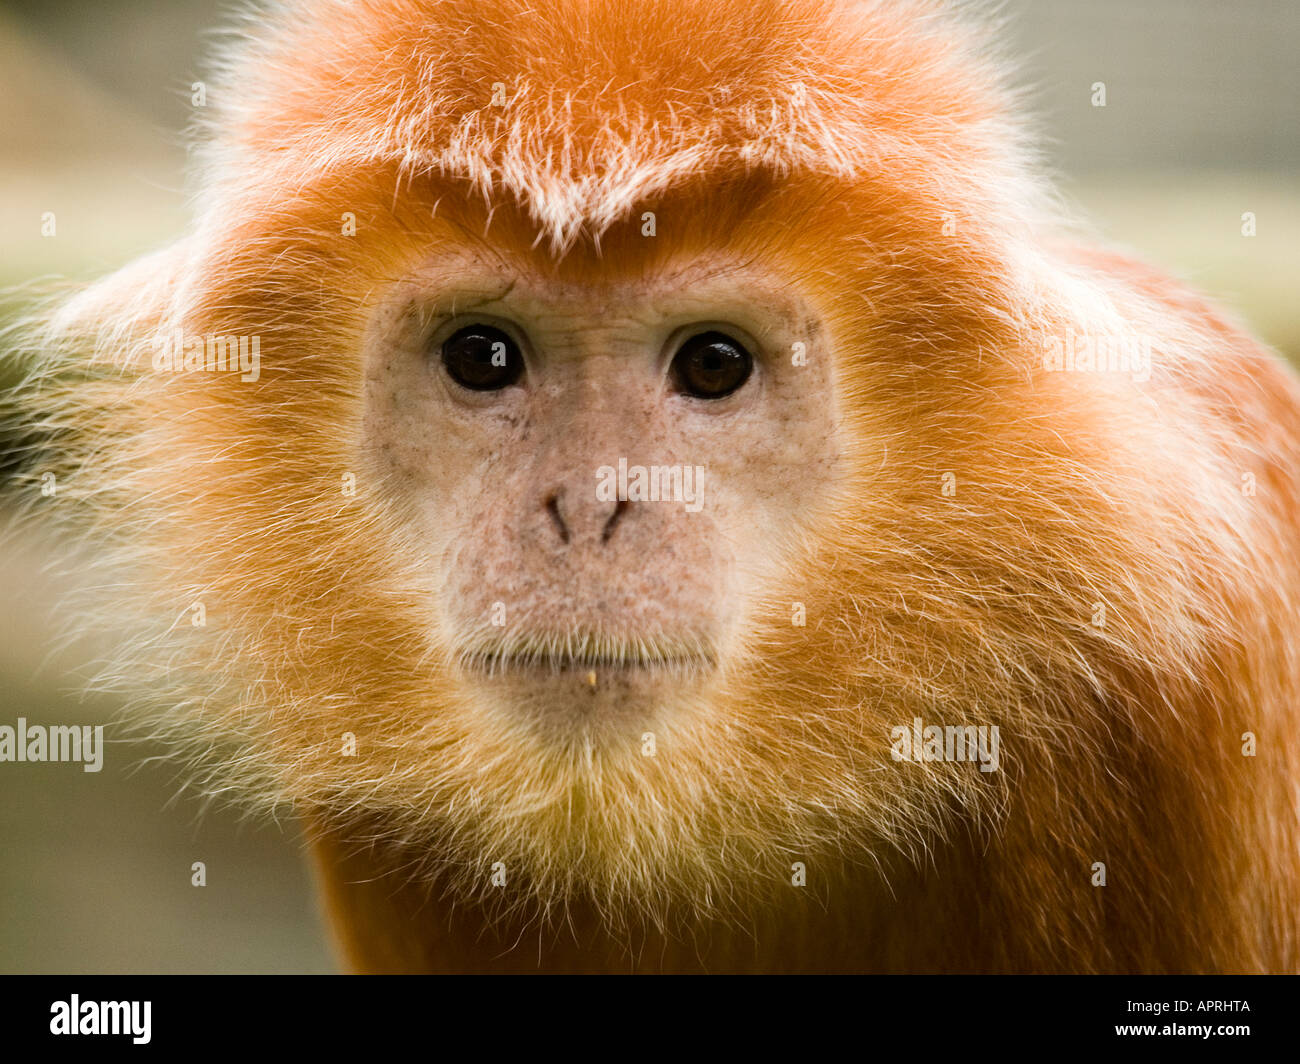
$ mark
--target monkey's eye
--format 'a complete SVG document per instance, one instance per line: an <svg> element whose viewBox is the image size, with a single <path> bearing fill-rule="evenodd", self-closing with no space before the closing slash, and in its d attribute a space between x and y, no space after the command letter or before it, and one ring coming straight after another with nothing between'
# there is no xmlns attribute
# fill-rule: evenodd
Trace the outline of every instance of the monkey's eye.
<svg viewBox="0 0 1300 1064"><path fill-rule="evenodd" d="M501 390L513 384L521 377L524 366L523 358L515 341L503 331L491 326L475 324L459 329L442 343L442 359L448 373L456 383L467 389L478 391Z"/></svg>
<svg viewBox="0 0 1300 1064"><path fill-rule="evenodd" d="M697 334L688 338L681 346L674 357L671 370L675 385L680 392L700 399L720 399L735 391L745 383L752 371L753 359L746 349L730 337L720 332L712 331Z"/></svg>

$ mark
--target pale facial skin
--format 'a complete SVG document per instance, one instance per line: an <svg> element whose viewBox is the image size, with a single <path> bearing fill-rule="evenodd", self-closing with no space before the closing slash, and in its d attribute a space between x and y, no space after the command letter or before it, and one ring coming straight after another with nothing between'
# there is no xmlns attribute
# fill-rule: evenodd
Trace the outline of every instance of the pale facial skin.
<svg viewBox="0 0 1300 1064"><path fill-rule="evenodd" d="M809 303L777 276L721 258L647 276L583 285L556 283L520 263L463 252L444 255L395 290L369 331L363 403L363 448L430 576L432 645L451 655L474 698L499 713L563 732L577 721L622 720L638 728L687 703L726 667L731 633L743 626L746 610L784 568L800 518L825 495L840 465L827 333ZM601 497L597 486L622 459L628 467L703 467L702 494L691 500L643 501ZM467 351L475 388L456 378ZM804 345L805 365L794 365L796 344Z"/></svg>

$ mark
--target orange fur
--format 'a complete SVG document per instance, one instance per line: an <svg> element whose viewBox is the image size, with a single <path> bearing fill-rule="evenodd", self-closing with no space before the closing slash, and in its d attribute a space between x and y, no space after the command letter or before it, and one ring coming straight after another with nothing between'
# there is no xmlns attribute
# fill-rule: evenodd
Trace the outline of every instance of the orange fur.
<svg viewBox="0 0 1300 1064"><path fill-rule="evenodd" d="M191 754L196 787L299 811L311 825L324 892L347 958L358 969L1152 971L1296 971L1300 904L1300 662L1293 639L1300 616L1300 388L1275 358L1175 285L1085 246L1040 179L983 31L922 3L803 0L572 0L536 6L519 0L315 0L259 23L228 72L193 233L171 249L65 303L34 336L43 358L29 389L68 489L104 527L115 577L134 593L110 609L137 618L111 679L150 691L151 723ZM657 275L714 247L768 265L817 307L835 348L835 393L848 470L827 504L772 550L782 566L741 609L744 623L706 707L670 725L653 760L626 749L553 748L477 714L429 627L431 588L378 486L341 499L339 475L358 468L360 344L382 295L431 247L463 245L529 262L562 283ZM262 380L149 372L151 339L174 328L262 337ZM890 728L912 721L1001 727L1002 771L891 761ZM1067 333L1155 336L1151 380L1042 372L1043 339ZM642 240L635 220L655 210L661 236ZM190 630L182 613L204 600L208 627ZM808 864L809 887L790 886L794 861ZM339 235L341 212L356 213L357 237ZM807 627L790 626L790 602L806 604ZM1258 757L1240 756L1244 731L1259 736ZM505 889L489 882L494 861L511 870ZM357 757L339 756L343 733L359 737Z"/></svg>

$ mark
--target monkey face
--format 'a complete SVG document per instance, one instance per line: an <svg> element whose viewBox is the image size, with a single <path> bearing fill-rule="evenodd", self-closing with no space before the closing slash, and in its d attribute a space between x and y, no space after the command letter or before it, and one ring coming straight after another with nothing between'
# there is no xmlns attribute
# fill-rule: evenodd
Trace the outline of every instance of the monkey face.
<svg viewBox="0 0 1300 1064"><path fill-rule="evenodd" d="M461 686L510 722L595 733L644 728L683 708L714 679L751 604L782 566L784 552L837 462L836 432L828 366L815 313L792 286L725 257L672 263L633 281L617 273L580 279L549 276L527 261L487 260L462 252L426 265L395 291L371 329L365 366L362 447L387 503L397 510L432 584L429 639L452 659Z"/></svg>
<svg viewBox="0 0 1300 1064"><path fill-rule="evenodd" d="M464 894L488 889L476 871L490 855L544 902L582 893L640 908L683 892L704 909L779 887L794 856L923 848L950 808L995 809L1000 785L956 766L897 772L890 754L891 727L918 718L1004 725L1081 661L1082 684L1095 685L1095 666L1080 650L1081 608L1127 580L1126 559L1152 555L1144 512L1113 520L1110 499L1142 498L1118 452L1134 434L1111 434L1078 389L1031 373L1026 336L1070 301L1022 240L1037 186L991 143L997 94L945 73L960 58L939 38L883 59L875 43L895 35L864 20L848 38L800 15L773 37L762 5L702 16L691 37L647 38L638 5L609 5L604 36L541 7L526 12L548 44L503 35L473 4L331 6L340 22L285 24L283 42L350 40L345 67L260 60L232 97L229 127L211 147L211 191L192 236L78 299L59 324L61 353L129 366L128 387L86 387L67 399L67 423L94 426L71 457L83 495L114 514L124 583L138 591L142 635L121 659L156 663L161 724L209 767L211 787L341 817L372 812L450 869ZM258 340L259 373L159 372L150 339L183 335ZM788 59L795 52L822 71L792 84ZM1121 607L1118 616L1187 616L1180 608ZM1078 476L1103 452L1117 476ZM647 75L625 84L624 42ZM203 625L174 623L199 603Z"/></svg>

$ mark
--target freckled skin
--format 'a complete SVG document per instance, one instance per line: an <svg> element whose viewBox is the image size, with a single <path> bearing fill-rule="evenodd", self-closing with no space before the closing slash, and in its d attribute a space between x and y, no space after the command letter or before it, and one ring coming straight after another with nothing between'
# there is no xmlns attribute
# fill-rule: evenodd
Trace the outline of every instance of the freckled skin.
<svg viewBox="0 0 1300 1064"><path fill-rule="evenodd" d="M718 653L746 615L749 593L740 559L753 568L762 553L734 554L761 527L774 540L788 534L833 481L839 446L826 356L814 313L782 279L725 259L695 261L630 284L611 271L607 283L555 285L522 260L506 270L470 256L432 262L390 296L408 311L379 312L368 341L363 436L375 473L408 503L413 539L427 551L429 572L437 574L442 637L467 653L492 638L532 645L584 632L615 645L683 647L709 659L664 669L599 668L597 686L585 683L585 669L557 676L558 666L465 679L498 711L519 717L617 712L617 719L649 724L705 685ZM500 324L521 339L526 368L521 382L499 392L473 392L458 385L442 366L440 339L469 323ZM670 363L684 338L718 328L742 338L756 362L743 387L721 400L702 400L675 391ZM607 539L603 535L617 502L597 500L597 470L619 464L705 467L704 498L698 513L675 501L631 501ZM808 347L807 365L791 364L796 341ZM491 618L496 604L504 606L505 624L492 631ZM547 509L557 499L567 534Z"/></svg>

